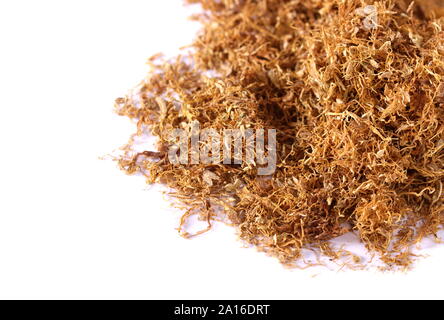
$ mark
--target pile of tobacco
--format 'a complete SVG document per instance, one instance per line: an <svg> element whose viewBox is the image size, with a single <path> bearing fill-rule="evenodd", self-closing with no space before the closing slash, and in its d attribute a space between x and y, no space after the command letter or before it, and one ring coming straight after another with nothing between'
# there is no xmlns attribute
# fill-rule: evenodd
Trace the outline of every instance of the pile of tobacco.
<svg viewBox="0 0 444 320"><path fill-rule="evenodd" d="M151 71L145 80L127 96L116 100L116 113L136 120L138 129L118 159L121 168L130 174L143 174L149 183L165 184L185 211L178 230L183 237L190 237L208 231L217 220L233 225L244 242L278 258L285 264L300 267L320 263L324 260L345 260L355 268L369 263L340 246L332 245L331 240L351 232L357 236L372 256L389 268L409 266L414 261L417 244L426 236L436 240L444 222L444 5L442 0L409 1L402 0L186 0L188 4L200 4L201 13L192 17L203 25L194 43L181 51L181 55L173 59L157 55L149 59ZM193 123L198 123L201 130L276 130L276 169L268 175L260 175L258 171L262 164L251 161L216 162L191 161L179 164L172 163L169 155L177 143L170 132L181 128L193 140ZM137 141L150 135L157 138L156 150L136 150ZM195 217L204 223L204 229L192 235L188 228ZM197 160L191 147L188 154L179 154ZM314 253L318 260L307 260L307 252Z"/></svg>

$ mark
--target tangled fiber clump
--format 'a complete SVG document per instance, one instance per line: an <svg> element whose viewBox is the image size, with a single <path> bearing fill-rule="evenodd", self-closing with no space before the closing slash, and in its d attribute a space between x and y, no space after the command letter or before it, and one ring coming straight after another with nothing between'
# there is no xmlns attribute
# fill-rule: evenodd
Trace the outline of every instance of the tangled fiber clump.
<svg viewBox="0 0 444 320"><path fill-rule="evenodd" d="M168 186L187 209L179 230L185 238L192 236L182 228L189 217L196 215L208 223L207 231L215 220L229 221L236 227L242 239L288 264L304 263L304 249L313 250L331 258L340 258L346 252L331 247L329 240L349 232L354 232L371 253L375 253L389 267L410 265L413 259L412 246L427 236L436 236L444 222L444 25L442 0L412 2L401 0L392 1L342 0L187 0L202 5L202 13L194 17L203 24L202 30L191 47L175 60L165 60L160 55L150 59L152 71L135 93L116 101L117 112L138 121L138 132L130 141L119 161L121 168L131 174L138 172L146 175L149 183L159 182ZM216 164L174 165L168 161L167 151L174 144L168 132L176 128L189 128L192 121L199 121L202 129L263 128L277 130L277 170L272 176L257 176L257 167L251 164L233 165ZM134 146L135 136L141 136L148 131L158 138L158 151L136 152ZM355 256L351 264L361 264ZM371 26L364 24L370 16Z"/></svg>

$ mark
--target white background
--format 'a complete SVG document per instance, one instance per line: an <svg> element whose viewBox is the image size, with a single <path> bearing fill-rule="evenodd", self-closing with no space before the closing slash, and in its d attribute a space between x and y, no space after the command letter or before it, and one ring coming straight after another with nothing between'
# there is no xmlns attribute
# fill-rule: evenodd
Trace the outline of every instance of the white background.
<svg viewBox="0 0 444 320"><path fill-rule="evenodd" d="M185 19L192 10L183 8L181 0L124 0L31 1L18 0L0 2L0 265L0 298L79 299L239 299L380 298L443 298L444 246L430 245L426 252L431 256L420 261L412 272L404 273L382 273L378 271L329 271L325 269L286 270L276 260L250 249L243 249L232 228L217 225L216 230L194 240L181 239L176 230L180 213L172 209L156 189L147 187L142 178L127 176L118 170L113 162L98 159L124 144L135 128L131 122L114 114L112 108L114 99L125 94L146 75L146 57L161 51L174 54L179 47L190 43L199 26Z"/></svg>

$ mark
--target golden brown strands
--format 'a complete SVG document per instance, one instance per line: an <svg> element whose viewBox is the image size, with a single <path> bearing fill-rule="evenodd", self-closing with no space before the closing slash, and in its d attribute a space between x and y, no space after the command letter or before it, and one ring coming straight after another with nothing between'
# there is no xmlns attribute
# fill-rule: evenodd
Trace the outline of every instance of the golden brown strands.
<svg viewBox="0 0 444 320"><path fill-rule="evenodd" d="M194 214L209 223L227 218L235 225L242 239L290 264L303 260L302 249L314 250L331 258L342 256L328 245L330 240L351 231L355 232L370 252L376 253L387 266L408 266L412 261L411 247L427 236L436 236L444 221L444 22L439 1L427 9L421 0L417 6L409 1L317 0L187 0L202 5L203 13L196 17L204 26L190 50L177 59L166 61L158 56L151 58L152 71L134 95L116 100L117 113L138 120L138 136L149 131L158 138L158 152L136 153L131 139L120 161L120 167L129 173L142 172L150 183L162 183L174 190L174 194L188 209L181 223ZM201 129L272 128L277 130L278 165L273 177L258 177L256 167L249 165L171 165L167 157L167 150L173 144L168 135L173 128L188 128L192 121L199 121ZM377 26L366 29L360 9L373 4L377 14ZM359 258L353 257L352 263L359 265ZM183 230L183 236L192 236Z"/></svg>

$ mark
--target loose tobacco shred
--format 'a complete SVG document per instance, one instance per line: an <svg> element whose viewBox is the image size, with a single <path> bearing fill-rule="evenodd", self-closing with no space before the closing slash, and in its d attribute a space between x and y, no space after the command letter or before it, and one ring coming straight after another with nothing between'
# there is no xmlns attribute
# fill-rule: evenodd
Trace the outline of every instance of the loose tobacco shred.
<svg viewBox="0 0 444 320"><path fill-rule="evenodd" d="M436 237L444 222L444 20L444 3L439 0L426 1L306 0L189 0L185 2L202 5L202 13L194 17L203 27L195 42L176 59L168 60L159 55L150 58L151 72L134 93L116 101L117 113L138 121L138 132L124 149L125 153L119 160L121 168L130 174L143 173L149 182L165 184L186 208L179 230L184 237L192 237L183 227L189 217L196 216L207 222L206 232L215 220L230 221L243 240L291 265L304 261L304 249L312 250L334 260L345 253L330 246L330 240L353 231L371 253L375 253L388 267L409 266L414 259L412 247L428 236ZM202 129L260 128L277 130L277 170L272 176L258 177L256 166L245 163L241 165L207 164L173 165L168 161L167 152L174 143L168 133L175 128L188 128L197 120ZM158 138L158 151L137 152L134 147L136 138L148 132ZM357 266L363 261L354 255L351 264Z"/></svg>

